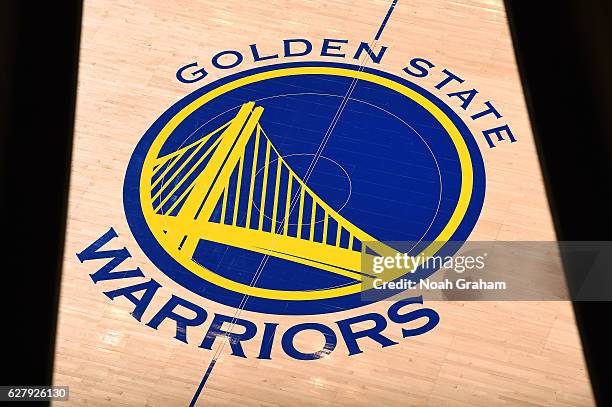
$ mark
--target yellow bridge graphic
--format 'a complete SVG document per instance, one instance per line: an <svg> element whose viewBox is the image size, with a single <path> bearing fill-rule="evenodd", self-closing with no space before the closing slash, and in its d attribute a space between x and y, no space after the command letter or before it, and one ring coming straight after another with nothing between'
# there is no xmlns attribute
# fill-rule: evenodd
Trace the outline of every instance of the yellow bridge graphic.
<svg viewBox="0 0 612 407"><path fill-rule="evenodd" d="M361 258L362 242L368 242L369 249L375 246L378 253L393 251L347 220L324 201L295 173L271 142L259 122L264 109L252 101L242 105L234 118L195 142L157 159L154 164L151 182L151 204L156 216L164 218L156 222L166 240L162 245L178 250L179 255L191 259L198 243L202 239L268 255L314 267L361 281L365 274L361 272ZM323 222L322 232L317 235L314 224ZM260 191L254 186L262 178ZM290 218L298 219L290 224Z"/></svg>

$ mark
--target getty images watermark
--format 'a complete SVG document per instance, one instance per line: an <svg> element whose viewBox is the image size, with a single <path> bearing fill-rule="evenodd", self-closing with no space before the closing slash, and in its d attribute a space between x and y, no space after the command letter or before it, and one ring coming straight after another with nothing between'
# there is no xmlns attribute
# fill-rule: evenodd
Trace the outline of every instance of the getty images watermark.
<svg viewBox="0 0 612 407"><path fill-rule="evenodd" d="M428 256L422 253L416 256L398 252L390 256L372 256L372 270L376 275L371 282L373 290L410 290L414 289L429 290L507 290L507 281L488 281L481 278L474 280L467 276L453 279L447 277L442 279L425 277L421 279L416 279L412 276L418 271L425 275L442 269L452 271L458 274L468 273L475 270L480 271L485 270L487 253L475 255L438 256L440 255ZM394 280L390 280L399 274L405 275Z"/></svg>
<svg viewBox="0 0 612 407"><path fill-rule="evenodd" d="M421 242L363 242L361 253L361 296L364 301L394 299L401 295L413 296L422 295L425 300L499 301L612 301L612 291L602 289L608 279L612 282L612 242L577 242L537 241L505 242L499 241L457 242ZM571 289L567 288L566 280L572 282Z"/></svg>

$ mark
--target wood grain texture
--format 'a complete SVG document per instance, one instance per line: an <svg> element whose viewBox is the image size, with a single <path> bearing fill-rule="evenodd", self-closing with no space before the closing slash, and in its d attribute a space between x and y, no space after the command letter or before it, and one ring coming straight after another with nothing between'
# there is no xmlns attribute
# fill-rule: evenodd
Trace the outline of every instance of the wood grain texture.
<svg viewBox="0 0 612 407"><path fill-rule="evenodd" d="M284 38L309 38L319 48L323 38L349 39L348 51L361 41L371 41L388 8L390 1L219 1L85 0L76 128L54 382L70 386L70 404L97 406L187 406L214 352L196 347L205 333L204 326L188 332L189 345L173 339L174 326L163 323L157 332L131 317L132 304L121 299L110 301L103 292L126 284L120 281L93 283L89 276L95 266L80 263L75 255L113 226L119 235L118 244L126 246L133 255L128 265L140 267L163 285L143 321L175 292L208 310L233 315L233 310L185 291L153 266L131 236L123 210L122 197L123 175L134 147L146 130L165 109L201 85L179 83L175 78L176 69L195 60L210 68L210 59L219 50L236 49L247 53L249 44L256 43L263 52L281 52ZM571 306L564 302L442 302L429 305L441 314L440 326L424 335L403 340L398 329L389 334L401 344L381 350L378 344L363 343L364 354L348 357L345 349L337 349L330 357L309 363L290 359L275 347L272 361L230 356L226 347L206 385L199 405L290 406L390 405L441 406L593 406L593 402ZM488 175L485 205L471 240L555 240L502 3L497 0L400 0L379 43L390 48L380 68L397 75L411 57L423 57L467 80L454 90L477 88L480 92L471 108L464 112L457 102L447 101L475 132L485 126L469 119L489 99L505 116L500 124L509 123L520 142L488 149L484 138L478 138ZM253 62L247 58L238 68L222 71L210 69L206 83L234 72L276 61ZM308 321L331 324L356 312L308 317ZM442 76L434 69L430 77L414 81L431 91ZM367 307L368 311L386 313L389 301ZM285 327L305 320L297 317L277 317ZM256 322L268 319L245 310L241 316ZM299 336L305 347L319 338ZM330 60L313 54L296 60ZM245 344L246 354L257 355L254 345Z"/></svg>

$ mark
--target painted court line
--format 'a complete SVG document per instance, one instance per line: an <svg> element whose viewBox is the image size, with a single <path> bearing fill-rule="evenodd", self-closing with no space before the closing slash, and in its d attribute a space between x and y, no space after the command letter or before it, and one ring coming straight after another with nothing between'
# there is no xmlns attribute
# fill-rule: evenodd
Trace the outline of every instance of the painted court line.
<svg viewBox="0 0 612 407"><path fill-rule="evenodd" d="M358 80L355 78L350 85L346 95L334 117L307 171L304 181L306 184L314 169L314 168L326 145L339 119L341 114L349 100ZM219 346L208 366L197 388L189 405L191 407L195 406L203 390L206 383L211 375L214 368L227 341L223 340ZM373 49L381 36L398 1L399 0L393 0L374 38ZM245 295L234 315L228 334L231 333L236 320L247 301L249 296ZM250 285L256 284L266 264L269 257L266 255L262 260ZM366 59L364 59L364 64L360 67L363 69Z"/></svg>

